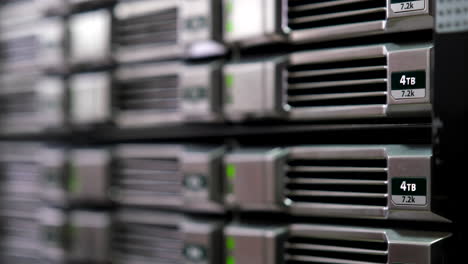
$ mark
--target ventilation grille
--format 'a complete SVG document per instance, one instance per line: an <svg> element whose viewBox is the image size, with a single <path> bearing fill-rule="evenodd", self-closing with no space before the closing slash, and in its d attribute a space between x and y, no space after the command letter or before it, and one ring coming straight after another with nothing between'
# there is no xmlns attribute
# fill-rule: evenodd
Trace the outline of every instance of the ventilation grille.
<svg viewBox="0 0 468 264"><path fill-rule="evenodd" d="M1 225L0 226L0 237L4 238L8 237L17 241L22 241L26 242L37 241L39 237L39 231L38 224L35 220L12 218L2 218L0 221Z"/></svg>
<svg viewBox="0 0 468 264"><path fill-rule="evenodd" d="M386 20L386 10L387 0L318 0L314 1L304 0L289 0L288 15L288 25L292 30L319 28L331 26L346 25L357 23Z"/></svg>
<svg viewBox="0 0 468 264"><path fill-rule="evenodd" d="M115 227L112 240L113 242L113 256L117 263L137 263L174 264L183 263L182 251L183 247L182 235L178 229L173 226L154 225L130 223L118 223Z"/></svg>
<svg viewBox="0 0 468 264"><path fill-rule="evenodd" d="M22 258L28 259L32 258L36 258L38 256L39 240L39 229L36 222L30 221L27 223L17 223L13 226L3 226L0 230L0 237L1 235L0 244L0 260L4 258L12 258L12 261L1 263L38 263L37 260L33 262L19 262L18 260ZM11 219L11 221L23 221L16 219Z"/></svg>
<svg viewBox="0 0 468 264"><path fill-rule="evenodd" d="M38 127L33 125L35 121L39 108L39 100L37 92L35 90L35 86L37 81L37 77L34 73L32 76L24 76L8 75L7 78L0 80L0 124L3 123L1 127L5 130L14 130L16 125L23 126Z"/></svg>
<svg viewBox="0 0 468 264"><path fill-rule="evenodd" d="M177 41L177 8L170 8L170 9L154 11L146 14L117 20L115 28L115 35L114 33L115 42L118 46L126 48L134 48L140 46L171 45L175 44Z"/></svg>
<svg viewBox="0 0 468 264"><path fill-rule="evenodd" d="M287 78L288 84L287 96L289 105L294 108L332 106L376 105L386 104L387 98L387 62L386 57L377 57L379 58L359 59L335 62L289 65Z"/></svg>
<svg viewBox="0 0 468 264"><path fill-rule="evenodd" d="M30 3L34 2L32 1L34 0L2 0L2 2L0 4L0 8L5 6L17 4Z"/></svg>
<svg viewBox="0 0 468 264"><path fill-rule="evenodd" d="M2 68L6 67L10 67L12 65L18 65L27 64L36 59L38 55L38 39L34 36L30 35L28 36L24 36L12 39L6 40L0 42L0 56L1 60Z"/></svg>
<svg viewBox="0 0 468 264"><path fill-rule="evenodd" d="M39 230L38 223L36 219L37 208L41 205L37 194L40 175L40 169L37 163L29 159L34 157L35 148L20 144L2 144L0 147L0 259L9 258L15 261L7 263L19 263L18 257L22 257L29 258L37 256L37 251L39 239Z"/></svg>
<svg viewBox="0 0 468 264"><path fill-rule="evenodd" d="M33 162L7 161L2 161L0 164L0 214L10 216L25 218L34 218L36 210L40 204L37 194L37 187L40 175L40 171L37 164Z"/></svg>
<svg viewBox="0 0 468 264"><path fill-rule="evenodd" d="M0 253L0 262L2 263L6 263L25 264L36 263L40 263L41 259L40 259L36 256L39 254L35 254L35 256L24 256L24 254L18 255L11 255L15 253L9 252L3 254L5 254L6 255L1 255Z"/></svg>
<svg viewBox="0 0 468 264"><path fill-rule="evenodd" d="M327 238L321 237L320 236L314 237L296 235L290 237L286 243L285 248L286 252L285 259L287 264L300 264L305 263L309 264L340 263L350 263L382 264L387 263L388 257L388 243L384 241L370 240L355 240ZM342 235L344 239L346 236Z"/></svg>
<svg viewBox="0 0 468 264"><path fill-rule="evenodd" d="M12 118L16 116L26 116L37 112L37 99L36 95L38 95L33 91L23 91L19 92L5 94L0 94L0 119L7 118L7 119Z"/></svg>
<svg viewBox="0 0 468 264"><path fill-rule="evenodd" d="M118 195L118 199L125 203L144 205L176 206L180 200L182 188L182 177L179 168L180 167L178 159L174 158L122 158L117 161L117 170L113 183Z"/></svg>
<svg viewBox="0 0 468 264"><path fill-rule="evenodd" d="M126 80L120 81L118 93L118 108L123 111L142 111L154 113L154 112L169 113L177 112L179 106L178 89L178 77L175 73L169 75L165 75Z"/></svg>
<svg viewBox="0 0 468 264"><path fill-rule="evenodd" d="M31 185L35 185L38 180L38 174L39 170L37 164L33 162L21 162L17 161L15 162L0 162L0 182L2 182L2 185L15 184L19 186Z"/></svg>
<svg viewBox="0 0 468 264"><path fill-rule="evenodd" d="M348 205L383 206L387 206L387 163L386 159L335 159L331 158L323 159L308 159L305 154L298 158L293 155L288 159L286 167L285 194L293 203L318 203Z"/></svg>

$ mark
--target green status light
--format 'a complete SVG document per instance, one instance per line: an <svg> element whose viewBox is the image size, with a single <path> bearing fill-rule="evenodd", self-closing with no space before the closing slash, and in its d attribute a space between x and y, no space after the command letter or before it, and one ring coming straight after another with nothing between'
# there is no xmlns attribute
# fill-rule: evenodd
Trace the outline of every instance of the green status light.
<svg viewBox="0 0 468 264"><path fill-rule="evenodd" d="M234 76L230 74L229 74L225 76L225 84L227 88L231 88L233 86L234 80Z"/></svg>
<svg viewBox="0 0 468 264"><path fill-rule="evenodd" d="M228 237L226 241L226 248L231 251L235 249L235 241L233 237Z"/></svg>
<svg viewBox="0 0 468 264"><path fill-rule="evenodd" d="M226 31L229 32L229 33L234 31L234 26L232 21L228 21L226 24Z"/></svg>
<svg viewBox="0 0 468 264"><path fill-rule="evenodd" d="M228 164L226 168L226 174L229 180L234 180L236 173L236 169L235 165L232 164Z"/></svg>
<svg viewBox="0 0 468 264"><path fill-rule="evenodd" d="M236 264L235 258L232 256L228 256L226 259L226 264Z"/></svg>
<svg viewBox="0 0 468 264"><path fill-rule="evenodd" d="M231 74L227 74L224 78L224 84L226 89L225 94L224 100L226 104L232 104L233 102L232 88L234 83L234 76Z"/></svg>
<svg viewBox="0 0 468 264"><path fill-rule="evenodd" d="M68 190L72 192L76 192L79 190L80 186L77 174L78 174L77 168L73 166L71 166L69 171L70 173L68 181Z"/></svg>
<svg viewBox="0 0 468 264"><path fill-rule="evenodd" d="M230 19L229 18L226 24L226 29L225 27L226 32L230 33L233 32L234 28L234 25L232 20ZM233 5L232 1L229 1L226 5L226 11L228 16L230 16L232 14L233 10Z"/></svg>
<svg viewBox="0 0 468 264"><path fill-rule="evenodd" d="M232 254L235 249L235 245L236 246L235 240L232 236L228 236L225 241L226 245L225 245L228 252L228 256L226 258L226 264L234 264L236 263L235 259L232 255Z"/></svg>
<svg viewBox="0 0 468 264"><path fill-rule="evenodd" d="M226 9L229 14L231 14L233 10L233 2L231 1L229 1L226 6Z"/></svg>

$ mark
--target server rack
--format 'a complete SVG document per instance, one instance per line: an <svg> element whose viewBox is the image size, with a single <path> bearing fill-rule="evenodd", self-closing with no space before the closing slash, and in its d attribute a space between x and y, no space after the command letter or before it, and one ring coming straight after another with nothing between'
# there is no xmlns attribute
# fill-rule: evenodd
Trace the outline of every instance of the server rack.
<svg viewBox="0 0 468 264"><path fill-rule="evenodd" d="M23 26L35 24L42 34L28 38L33 44L17 50L6 44L1 46L1 90L6 106L0 131L2 141L36 141L35 150L41 180L33 185L43 192L33 200L43 208L30 220L24 233L14 233L10 213L6 214L5 236L1 237L4 260L20 263L36 259L46 263L322 263L455 263L467 235L461 231L464 222L458 206L464 200L462 187L452 175L460 174L465 140L460 126L465 120L464 94L459 87L466 86L466 1L371 1L365 0L307 1L303 0L277 1L194 1L91 1L10 1L1 5L4 14L24 13L19 20L0 17L1 38L24 34ZM12 188L7 171L1 193L8 203ZM28 243L15 237L26 233L38 238L39 243ZM7 159L3 167L26 169L26 165ZM22 172L13 172L11 180L19 180ZM22 152L19 159L26 159L32 153Z"/></svg>

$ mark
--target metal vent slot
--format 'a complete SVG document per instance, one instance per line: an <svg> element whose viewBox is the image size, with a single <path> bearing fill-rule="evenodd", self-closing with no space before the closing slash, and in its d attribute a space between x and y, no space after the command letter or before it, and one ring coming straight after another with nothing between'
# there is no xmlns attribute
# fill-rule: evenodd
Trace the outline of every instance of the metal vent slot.
<svg viewBox="0 0 468 264"><path fill-rule="evenodd" d="M34 1L31 0L2 0L2 3L0 3L0 8L4 7L4 6L16 4L21 4L25 3L30 2L30 3Z"/></svg>
<svg viewBox="0 0 468 264"><path fill-rule="evenodd" d="M18 239L26 239L24 240L34 239L38 238L38 227L37 223L33 220L14 218L3 218L0 222L1 223L0 228L0 237L14 237Z"/></svg>
<svg viewBox="0 0 468 264"><path fill-rule="evenodd" d="M33 162L24 161L6 162L0 162L0 187L1 191L0 200L0 214L13 215L17 217L25 217L30 218L34 217L35 210L39 207L40 203L39 199L37 197L37 190L36 190L40 175L38 166Z"/></svg>
<svg viewBox="0 0 468 264"><path fill-rule="evenodd" d="M115 40L117 44L123 47L143 45L174 44L177 42L177 7L165 10L151 13L145 15L118 20L115 27Z"/></svg>
<svg viewBox="0 0 468 264"><path fill-rule="evenodd" d="M18 38L0 42L0 56L2 59L3 63L20 63L26 61L31 61L37 57L38 49L38 41L36 37L32 36L25 36Z"/></svg>
<svg viewBox="0 0 468 264"><path fill-rule="evenodd" d="M178 90L177 88L178 80L177 75L167 75L165 76L161 76L137 79L127 81L123 81L120 83L118 95L119 108L122 110L147 110L165 112L176 112L179 106Z"/></svg>
<svg viewBox="0 0 468 264"><path fill-rule="evenodd" d="M288 25L292 30L301 29L306 29L324 27L365 22L384 20L386 19L386 0L354 0L310 1L289 0L288 17Z"/></svg>
<svg viewBox="0 0 468 264"><path fill-rule="evenodd" d="M33 184L37 181L38 175L38 169L36 164L29 162L17 162L13 163L9 162L0 162L0 181L3 185L6 182L14 182L23 184L26 183L33 183Z"/></svg>
<svg viewBox="0 0 468 264"><path fill-rule="evenodd" d="M0 116L6 115L10 116L15 114L22 115L29 113L35 113L37 110L37 106L36 93L32 91L28 92L24 92L9 94L0 95Z"/></svg>
<svg viewBox="0 0 468 264"><path fill-rule="evenodd" d="M25 264L36 263L40 263L40 259L37 257L37 253L32 256L26 256L23 254L16 255L14 252L0 252L0 258L2 262L2 263L6 263Z"/></svg>
<svg viewBox="0 0 468 264"><path fill-rule="evenodd" d="M14 197L8 196L0 196L0 215L11 215L17 217L30 218L34 217L34 215L37 209L41 204L37 197L25 197L25 195L15 195Z"/></svg>
<svg viewBox="0 0 468 264"><path fill-rule="evenodd" d="M286 254L285 258L287 264L294 264L311 263L318 264L333 263L366 264L370 264L387 263L388 257L388 242L380 241L346 240L314 237L292 236L287 240L285 247Z"/></svg>
<svg viewBox="0 0 468 264"><path fill-rule="evenodd" d="M0 162L0 188L5 191L10 192L10 188L13 186L17 188L21 188L21 192L17 191L11 192L12 194L16 195L24 194L28 196L34 195L29 191L37 185L40 176L38 166L33 162L28 162L26 161L22 162L18 161L14 162Z"/></svg>
<svg viewBox="0 0 468 264"><path fill-rule="evenodd" d="M122 223L117 226L113 236L113 249L115 257L119 260L129 260L138 261L138 263L155 263L159 264L174 263L183 263L182 252L183 246L182 235L178 230L178 229L172 226L165 226L141 224L129 223Z"/></svg>
<svg viewBox="0 0 468 264"><path fill-rule="evenodd" d="M36 112L34 99L35 98L27 96L16 95L12 96L5 96L1 98L0 99L0 111L1 111L6 114L12 114L19 113L17 114L26 113L32 113Z"/></svg>
<svg viewBox="0 0 468 264"><path fill-rule="evenodd" d="M287 198L296 203L323 203L347 205L387 206L387 161L383 159L370 160L346 159L341 160L337 159L313 159L297 158L291 157L288 161L286 167L285 194Z"/></svg>
<svg viewBox="0 0 468 264"><path fill-rule="evenodd" d="M152 201L152 200L161 198L176 198L180 197L182 188L182 177L179 171L179 163L177 159L165 158L159 158L155 159L149 158L127 158L118 160L117 171L114 184L118 191L119 196L130 199L147 198Z"/></svg>
<svg viewBox="0 0 468 264"><path fill-rule="evenodd" d="M288 67L287 81L288 81L287 99L288 104L293 107L335 106L358 105L379 105L386 104L387 98L387 64L386 57L374 58L336 62L292 65Z"/></svg>

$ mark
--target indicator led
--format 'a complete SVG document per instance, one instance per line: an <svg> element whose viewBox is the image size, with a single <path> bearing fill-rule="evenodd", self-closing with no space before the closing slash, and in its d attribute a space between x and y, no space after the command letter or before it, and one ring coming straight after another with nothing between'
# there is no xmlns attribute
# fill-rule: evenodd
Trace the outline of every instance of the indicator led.
<svg viewBox="0 0 468 264"><path fill-rule="evenodd" d="M79 188L79 182L77 174L78 174L77 169L76 167L72 166L70 166L70 171L68 182L68 190L71 192L77 192Z"/></svg>
<svg viewBox="0 0 468 264"><path fill-rule="evenodd" d="M226 168L226 174L229 180L234 180L236 173L236 169L235 165L232 164L228 164Z"/></svg>
<svg viewBox="0 0 468 264"><path fill-rule="evenodd" d="M233 256L228 256L226 259L226 264L235 264L236 262Z"/></svg>
<svg viewBox="0 0 468 264"><path fill-rule="evenodd" d="M225 78L225 85L227 88L231 88L233 86L234 80L234 76L229 74L230 75L226 75Z"/></svg>
<svg viewBox="0 0 468 264"><path fill-rule="evenodd" d="M229 250L234 250L235 248L235 241L233 237L228 237L226 241L226 248Z"/></svg>

